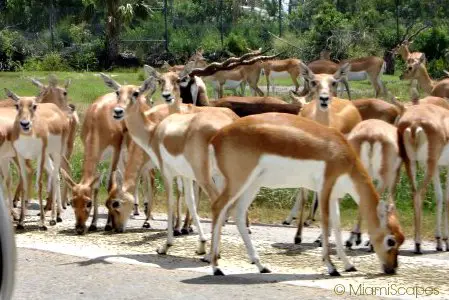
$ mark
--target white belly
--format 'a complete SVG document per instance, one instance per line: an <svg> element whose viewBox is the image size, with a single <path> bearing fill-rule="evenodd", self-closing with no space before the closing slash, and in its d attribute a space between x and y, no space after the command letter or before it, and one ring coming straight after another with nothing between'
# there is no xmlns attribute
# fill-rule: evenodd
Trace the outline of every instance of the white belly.
<svg viewBox="0 0 449 300"><path fill-rule="evenodd" d="M16 150L19 154L21 156L25 159L34 159L38 157L41 153L42 149L42 140L31 136L20 135L19 139L15 141L14 141L13 145Z"/></svg>
<svg viewBox="0 0 449 300"><path fill-rule="evenodd" d="M292 188L303 187L312 190L321 190L325 168L325 162L323 161L294 159L275 155L263 155L260 160L259 165L257 169L262 173L260 176L260 185L265 187L274 188Z"/></svg>
<svg viewBox="0 0 449 300"><path fill-rule="evenodd" d="M240 81L230 80L226 80L224 86L223 84L223 88L228 89L235 89L239 87L242 82L240 79ZM215 89L218 89L219 87L219 85L217 81L211 81L212 84Z"/></svg>
<svg viewBox="0 0 449 300"><path fill-rule="evenodd" d="M270 74L270 78L289 78L290 76L290 74L286 71L279 72L273 71L271 71Z"/></svg>
<svg viewBox="0 0 449 300"><path fill-rule="evenodd" d="M176 155L178 156L171 155L163 145L160 145L160 150L161 156L164 166L168 165L170 169L173 172L172 176L182 176L191 179L195 180L195 176L192 168L190 164L187 160L184 155Z"/></svg>
<svg viewBox="0 0 449 300"><path fill-rule="evenodd" d="M366 80L367 78L367 73L365 71L362 71L358 72L349 72L348 77L349 80L353 81L357 81Z"/></svg>

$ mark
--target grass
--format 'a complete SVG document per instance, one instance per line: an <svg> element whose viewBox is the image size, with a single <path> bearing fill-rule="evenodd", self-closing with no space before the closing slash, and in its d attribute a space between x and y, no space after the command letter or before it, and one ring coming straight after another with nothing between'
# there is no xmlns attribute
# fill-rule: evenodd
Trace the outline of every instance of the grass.
<svg viewBox="0 0 449 300"><path fill-rule="evenodd" d="M252 206L250 216L253 221L268 223L279 223L283 221L293 204L293 198L294 190L288 189L271 190L267 189L262 189ZM82 117L85 110L96 98L111 91L105 86L98 73L86 72L82 73L64 72L53 72L59 80L72 79L72 84L68 90L69 96ZM34 77L46 83L49 72L0 72L0 87L2 91L5 87L20 95L33 95L38 93L37 88L31 84L29 78ZM406 177L403 173L397 189L396 203L401 222L408 237L412 237L413 231L413 212L410 186ZM434 237L435 219L435 201L432 188L429 190L424 201L423 236L429 238ZM400 81L397 76L384 75L383 80L391 93L403 99L408 100L408 82ZM133 71L120 70L107 74L112 74L114 79L120 83L140 84L144 78L142 70ZM342 226L349 229L354 222L357 211L357 205L352 200L344 200L342 204ZM80 180L83 151L80 139L77 137L73 156L71 162L75 181ZM368 81L361 81L357 82L351 81L350 85L355 98L364 97L374 97L374 92L372 86ZM159 200L155 210L165 211L166 207L162 186L159 180L157 197ZM290 78L274 78L275 86L293 86ZM208 203L205 199L200 206L201 216L210 216ZM106 191L102 188L99 196L102 201L106 198ZM266 86L264 75L259 82L260 87ZM107 167L106 162L99 165L100 170L105 171ZM212 99L213 95L211 86L207 83L209 95ZM154 99L160 99L159 92L155 94ZM285 98L286 94L277 94ZM441 182L445 182L444 177Z"/></svg>

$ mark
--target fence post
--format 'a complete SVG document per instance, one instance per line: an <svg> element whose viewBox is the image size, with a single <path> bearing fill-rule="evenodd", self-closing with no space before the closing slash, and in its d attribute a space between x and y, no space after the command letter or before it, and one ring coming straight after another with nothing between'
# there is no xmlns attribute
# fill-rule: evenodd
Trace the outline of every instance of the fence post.
<svg viewBox="0 0 449 300"><path fill-rule="evenodd" d="M282 34L282 0L279 0L279 17L278 15L279 23L279 35L281 38Z"/></svg>
<svg viewBox="0 0 449 300"><path fill-rule="evenodd" d="M167 18L168 10L167 0L164 0L164 14L165 32L165 51L168 52L169 50L169 45L168 28L168 22Z"/></svg>

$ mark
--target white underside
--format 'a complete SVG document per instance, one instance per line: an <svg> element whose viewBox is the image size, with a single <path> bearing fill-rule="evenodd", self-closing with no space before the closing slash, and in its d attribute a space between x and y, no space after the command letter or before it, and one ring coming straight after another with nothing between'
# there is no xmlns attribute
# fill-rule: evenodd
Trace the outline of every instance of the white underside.
<svg viewBox="0 0 449 300"><path fill-rule="evenodd" d="M365 71L361 71L359 72L349 72L348 77L349 80L354 81L358 81L365 80L369 77L367 77L367 72Z"/></svg>
<svg viewBox="0 0 449 300"><path fill-rule="evenodd" d="M42 150L43 140L33 135L28 136L26 135L20 135L18 140L14 141L13 146L22 157L26 159L34 159L40 156ZM60 153L62 149L62 137L59 135L55 135L49 134L48 136L47 153Z"/></svg>
<svg viewBox="0 0 449 300"><path fill-rule="evenodd" d="M286 71L279 72L271 71L270 74L270 78L290 78L290 74Z"/></svg>

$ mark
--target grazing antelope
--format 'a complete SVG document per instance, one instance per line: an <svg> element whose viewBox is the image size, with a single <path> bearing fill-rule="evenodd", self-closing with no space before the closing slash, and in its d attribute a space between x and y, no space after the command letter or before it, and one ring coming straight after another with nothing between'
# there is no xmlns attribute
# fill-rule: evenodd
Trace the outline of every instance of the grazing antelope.
<svg viewBox="0 0 449 300"><path fill-rule="evenodd" d="M216 166L225 179L225 187L218 197L212 200L212 221L213 227L210 257L214 275L223 275L217 264L221 230L221 226L230 207L235 205L237 226L244 242L251 262L255 264L261 273L270 273L269 269L262 264L245 227L245 213L261 187L278 188L302 187L318 192L322 216L321 225L323 240L322 257L331 276L340 276L330 258L328 236L330 220L335 231L338 256L343 260L345 271L355 271L354 267L345 254L340 228L339 199L349 193L359 205L362 216L367 220L368 230L375 250L386 274L394 274L398 266L397 259L398 249L405 239L393 207L381 201L365 169L354 151L340 132L335 129L304 118L287 114L267 113L242 118L221 129L210 142L209 152L212 156L212 166Z"/></svg>
<svg viewBox="0 0 449 300"><path fill-rule="evenodd" d="M272 73L283 73L285 72L289 74L295 86L295 91L297 92L299 88L298 78L300 74L300 59L289 58L291 59L273 60L266 61L262 63L262 68L264 72L266 78L267 86L267 94L268 96L270 91L271 77ZM272 89L272 93L274 94L274 85L271 85Z"/></svg>
<svg viewBox="0 0 449 300"><path fill-rule="evenodd" d="M416 79L425 92L430 95L433 96L445 98L449 98L449 78L446 78L439 81L433 81L430 77L424 64L423 65L421 60L407 65L406 69L400 77L401 80L408 79Z"/></svg>
<svg viewBox="0 0 449 300"><path fill-rule="evenodd" d="M85 234L87 230L86 223L93 206L93 215L89 231L97 231L98 207L98 200L99 182L100 176L96 172L97 165L109 155L112 151L112 159L109 170L108 192L110 192L112 185L112 173L118 168L123 169L123 160L124 150L131 140L126 137L126 128L124 122L115 122L111 117L118 97L128 97L128 93L132 93L135 86L130 85L124 87L120 94L114 93L109 93L100 97L92 104L88 108L85 113L84 121L81 130L81 138L84 148L81 181L77 185L68 174L62 173L67 183L72 191L72 206L74 210L76 219L75 228L77 234ZM110 217L109 215L105 230L112 230Z"/></svg>
<svg viewBox="0 0 449 300"><path fill-rule="evenodd" d="M52 210L50 225L54 225L62 220L60 216L61 210L61 201L59 171L62 158L65 154L69 129L69 121L67 115L63 112L53 103L40 103L40 97L20 97L9 90L5 89L9 98L16 102L17 113L11 138L13 145L18 157L19 167L24 190L21 202L21 213L17 228L23 229L27 202L29 193L28 189L25 159L37 159L37 177L38 193L40 209L40 219L39 228L46 231L44 208L42 198L42 172L44 168L50 175L49 180L52 184L51 192L53 197L56 201L57 205L53 205Z"/></svg>
<svg viewBox="0 0 449 300"><path fill-rule="evenodd" d="M357 124L352 130L348 137L348 141L358 155L369 176L373 180L377 190L381 196L385 191L388 196L388 202L394 203L395 188L399 177L402 160L399 152L398 135L396 127L384 121L375 119L368 119ZM359 245L361 242L361 225L362 217L359 211L357 223L351 233L350 237L346 243L346 247L351 248L353 244Z"/></svg>
<svg viewBox="0 0 449 300"><path fill-rule="evenodd" d="M434 187L437 206L437 221L435 234L437 251L442 251L441 230L442 225L443 203L443 192L441 187L439 167L449 167L449 161L448 151L449 141L449 112L448 110L432 104L422 104L408 107L401 118L399 120L397 125L399 137L399 143L402 159L403 159L412 188L415 220L414 222L415 230L415 253L421 254L421 232L422 208L422 198L431 180ZM449 251L449 245L448 241L449 233L449 222L448 218L449 204L448 188L446 188L445 202L446 212L444 215L444 227L443 240L446 247L446 251ZM416 177L417 163L425 169L425 175L421 185L418 186ZM449 179L446 183L446 187L449 185Z"/></svg>
<svg viewBox="0 0 449 300"><path fill-rule="evenodd" d="M311 90L310 91L313 100L305 105L301 111L300 116L313 120L323 125L335 128L340 132L345 135L349 134L350 132L362 119L358 111L351 101L334 97L333 96L340 80L346 76L350 68L349 64L342 65L333 75L325 74L314 74L312 70L301 62L301 75L309 82ZM305 201L303 198L303 193L297 193L296 202L299 204L294 206L300 209L298 224L298 229L295 238L295 243L301 243L302 230L303 224L302 219Z"/></svg>

